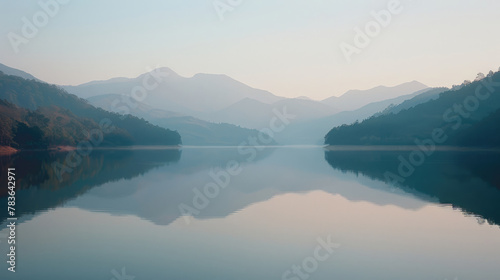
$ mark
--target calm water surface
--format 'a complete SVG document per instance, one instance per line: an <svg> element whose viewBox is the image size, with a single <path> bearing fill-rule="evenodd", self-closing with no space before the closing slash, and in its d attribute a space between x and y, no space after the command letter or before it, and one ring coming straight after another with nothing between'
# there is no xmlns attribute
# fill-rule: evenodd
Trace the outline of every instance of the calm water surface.
<svg viewBox="0 0 500 280"><path fill-rule="evenodd" d="M0 279L100 279L104 280L195 279L344 279L389 280L500 279L500 154L489 152L436 152L400 184L385 183L386 171L397 173L399 155L409 155L408 151L326 151L320 147L297 148L281 147L241 153L235 148L185 148L178 150L95 151L59 180L51 167L56 163L64 163L65 153L21 153L14 156L0 158L3 176L7 167L15 167L18 186L16 195L18 224L17 229L17 261L15 274L7 271L6 210L1 212L0 248L2 261ZM6 191L3 187L0 196L0 205L7 205ZM222 176L221 170L229 170L236 175ZM325 242L335 243L335 247L324 246ZM207 196L202 195L206 185ZM191 211L191 216L182 215Z"/></svg>

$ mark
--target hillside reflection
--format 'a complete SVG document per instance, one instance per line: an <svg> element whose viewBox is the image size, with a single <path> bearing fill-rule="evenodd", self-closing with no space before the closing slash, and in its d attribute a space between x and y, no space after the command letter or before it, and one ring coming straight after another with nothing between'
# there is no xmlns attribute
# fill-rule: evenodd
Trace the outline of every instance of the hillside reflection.
<svg viewBox="0 0 500 280"><path fill-rule="evenodd" d="M127 180L144 174L152 169L173 163L178 162L181 156L181 151L177 149L164 149L160 150L94 150L90 156L82 157L81 163L63 173L59 171L62 176L58 176L54 166L64 166L67 153L47 152L24 152L6 157L0 157L0 165L2 174L6 174L6 169L13 166L16 170L16 216L20 217L25 214L32 214L57 207L97 186L107 183L125 179ZM2 188L0 195L0 201L1 205L7 205L7 188ZM2 222L6 219L6 210L0 214ZM7 179L2 177L2 181ZM6 181L1 183L6 185Z"/></svg>
<svg viewBox="0 0 500 280"><path fill-rule="evenodd" d="M455 208L459 208L467 214L475 215L497 225L500 223L500 175L498 171L500 166L500 153L482 152L436 152L420 166L415 168L414 173L403 181L395 183L386 177L387 171L399 176L398 168L400 164L399 155L408 158L409 151L327 151L324 152L326 161L335 169L345 172L364 175L372 179L390 183L396 187L417 195L425 195L433 197L443 204L451 205Z"/></svg>

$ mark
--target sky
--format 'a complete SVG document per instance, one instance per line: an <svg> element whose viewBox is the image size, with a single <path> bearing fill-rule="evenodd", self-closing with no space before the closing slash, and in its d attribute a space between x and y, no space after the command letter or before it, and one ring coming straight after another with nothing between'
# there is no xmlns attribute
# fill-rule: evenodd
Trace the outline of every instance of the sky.
<svg viewBox="0 0 500 280"><path fill-rule="evenodd" d="M500 15L500 0L348 0L153 0L135 1L127 0L87 1L65 0L16 1L0 0L0 63L25 71L47 82L62 85L76 85L95 80L104 80L115 77L135 77L155 67L168 67L182 76L190 77L198 73L225 74L252 87L267 90L277 95L289 97L307 96L318 100L333 96L338 96L351 89L367 89L382 85L391 86L415 80L430 86L450 86L466 79L473 80L478 72L497 71L500 66ZM368 44L355 44L355 29L365 30L371 26ZM392 16L382 24L376 23L372 11L379 12ZM50 16L39 3L57 3ZM340 46L356 48L349 61ZM38 30L30 33L23 31L29 23Z"/></svg>

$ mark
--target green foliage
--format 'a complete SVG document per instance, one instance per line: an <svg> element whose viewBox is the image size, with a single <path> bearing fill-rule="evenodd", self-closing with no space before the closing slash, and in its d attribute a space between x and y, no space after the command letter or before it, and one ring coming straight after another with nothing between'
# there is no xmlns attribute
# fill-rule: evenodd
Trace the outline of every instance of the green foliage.
<svg viewBox="0 0 500 280"><path fill-rule="evenodd" d="M244 128L235 125L224 123L212 123L204 121L191 117L184 116L182 117L174 117L151 120L156 124L162 127L170 127L175 129L182 135L183 143L187 145L229 145L239 145L244 142L248 141L249 137L258 137L259 131L257 130ZM269 145L274 145L277 143L273 140Z"/></svg>
<svg viewBox="0 0 500 280"><path fill-rule="evenodd" d="M83 139L82 134L93 129L98 129L103 121L110 123L110 127L114 128L112 132L105 135L102 145L113 146L136 145L179 145L181 141L180 135L175 131L156 126L142 119L128 115L124 116L97 108L91 105L86 101L66 92L54 85L7 75L0 72L0 100L7 100L1 104L4 111L1 122L2 126L0 130L0 142L3 146L7 143L16 143L21 146L16 140L26 144L30 147L41 147L49 145L75 145ZM18 125L15 121L24 123L29 129L22 127L20 132L27 133L39 133L33 128L37 127L42 131L40 143L36 144L26 136L14 139L17 130L13 129ZM11 103L28 110L15 109L6 103Z"/></svg>
<svg viewBox="0 0 500 280"><path fill-rule="evenodd" d="M18 148L42 148L47 146L44 140L44 134L40 127L34 126L29 126L22 122L18 122L16 127L13 130L14 138L13 136L13 141L18 144Z"/></svg>
<svg viewBox="0 0 500 280"><path fill-rule="evenodd" d="M498 129L500 121L500 109L495 112L486 118L464 130L460 132L457 136L457 142L462 146L468 146L491 147L500 147L500 129Z"/></svg>
<svg viewBox="0 0 500 280"><path fill-rule="evenodd" d="M36 111L32 111L18 107L6 101L0 101L0 145L9 146L21 149L42 149L51 146L56 146L67 145L74 146L80 141L88 138L81 132L100 128L95 122L79 118L71 114L69 111L53 106L49 108L40 108Z"/></svg>
<svg viewBox="0 0 500 280"><path fill-rule="evenodd" d="M500 88L494 84L489 84L490 89L494 89L486 100L480 100L475 97L478 91L482 94L488 93L486 82L500 83L500 73L496 73L482 81L477 81L463 86L456 90L451 90L441 93L439 98L393 114L374 116L360 123L333 128L325 137L325 144L332 145L414 145L416 139L430 139L435 129L442 129L449 138L443 145L477 146L477 147L490 146L499 146L500 142L492 138L482 136L493 134L498 138L498 115L494 121L485 121L487 117L500 110ZM473 110L462 109L468 114L462 115L456 111L456 106L464 107L466 100L474 100L479 100L479 106ZM473 106L473 102L470 102L469 107ZM448 118L443 117L448 113Z"/></svg>

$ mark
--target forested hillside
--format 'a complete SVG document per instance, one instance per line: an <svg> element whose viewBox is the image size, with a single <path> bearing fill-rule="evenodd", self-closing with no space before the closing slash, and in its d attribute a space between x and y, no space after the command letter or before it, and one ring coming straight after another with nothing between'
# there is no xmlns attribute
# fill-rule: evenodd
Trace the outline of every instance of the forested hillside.
<svg viewBox="0 0 500 280"><path fill-rule="evenodd" d="M37 139L43 138L47 142L38 144L32 140L28 146L32 147L50 145L59 145L63 143L74 144L74 140L80 135L82 130L95 128L105 124L113 129L113 133L106 135L107 145L177 145L181 143L180 135L175 131L156 126L142 119L128 115L124 116L97 108L89 104L84 100L66 92L57 86L0 73L0 99L8 102L2 103L3 113L2 134L8 143L9 135L14 137L23 130L25 125L29 128L29 132ZM41 136L37 134L38 128L43 132ZM12 104L25 109L15 108ZM16 128L8 134L10 128ZM21 142L27 143L31 141L26 140Z"/></svg>
<svg viewBox="0 0 500 280"><path fill-rule="evenodd" d="M428 139L432 137L433 133L440 132L446 141L435 144L485 147L500 146L497 139L498 123L498 111L500 107L500 72L489 74L483 79L471 83L467 83L455 90L450 90L443 93L438 98L397 113L377 116L372 117L362 122L333 128L325 137L325 143L331 145L414 145L416 139Z"/></svg>

